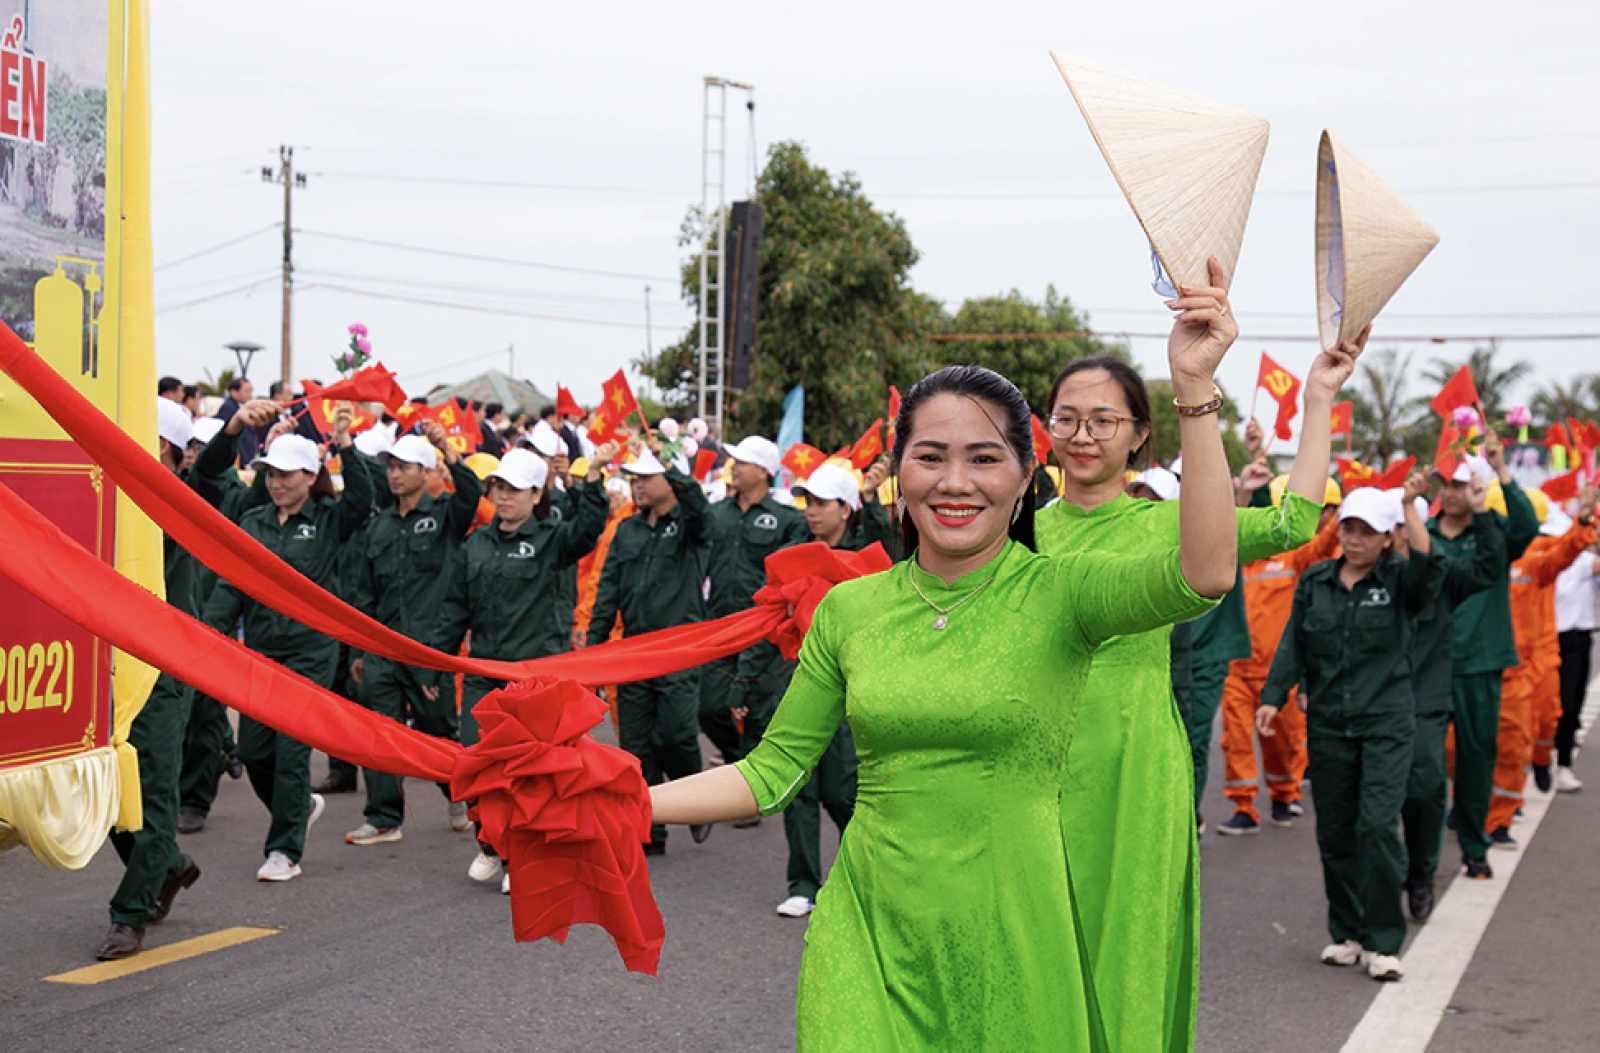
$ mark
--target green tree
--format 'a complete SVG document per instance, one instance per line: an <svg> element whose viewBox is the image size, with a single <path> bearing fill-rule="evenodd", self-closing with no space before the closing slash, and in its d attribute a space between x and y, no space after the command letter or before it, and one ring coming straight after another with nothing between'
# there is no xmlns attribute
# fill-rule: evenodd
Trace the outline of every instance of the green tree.
<svg viewBox="0 0 1600 1053"><path fill-rule="evenodd" d="M1397 454L1416 451L1410 448L1418 441L1419 425L1424 432L1431 421L1431 410L1421 403L1426 419L1419 415L1418 402L1410 396L1409 377L1413 355L1392 348L1368 351L1362 357L1349 393L1353 406L1352 448L1358 459L1373 466L1384 466Z"/></svg>
<svg viewBox="0 0 1600 1053"><path fill-rule="evenodd" d="M1600 394L1600 376L1588 376L1580 375L1565 383L1553 379L1535 393L1529 407L1536 422L1546 426L1550 423L1565 421L1568 417L1580 419L1593 415L1596 394Z"/></svg>
<svg viewBox="0 0 1600 1053"><path fill-rule="evenodd" d="M1169 465L1181 453L1180 422L1174 404L1174 391L1167 376L1145 380L1152 406L1152 434L1149 446L1149 464ZM1219 415L1224 425L1222 435L1229 464L1236 472L1248 462L1248 456L1238 424L1243 419L1236 404L1224 390L1224 403Z"/></svg>
<svg viewBox="0 0 1600 1053"><path fill-rule="evenodd" d="M1016 384L1043 420L1051 408L1046 405L1052 385L1064 366L1080 358L1105 355L1127 361L1130 357L1126 345L1089 337L943 341L935 348L940 364L975 364L995 370ZM1088 330L1087 321L1053 285L1048 287L1042 304L1030 301L1015 289L1005 295L967 299L944 326L949 334L1080 332Z"/></svg>
<svg viewBox="0 0 1600 1053"><path fill-rule="evenodd" d="M731 438L754 432L773 435L781 418L782 399L797 382L806 384L806 441L827 450L856 440L865 425L886 412L888 384L906 387L925 373L932 359L925 335L939 325L938 304L910 289L909 272L919 256L901 219L875 208L852 173L835 176L809 161L801 143L775 143L757 185L757 198L764 210L758 300L757 346L748 389L729 400L727 434ZM659 387L664 405L683 407L693 403L698 374L698 329L691 329L683 339L637 364ZM698 261L685 265L683 291L686 302L698 305ZM698 245L701 218L691 209L679 243Z"/></svg>
<svg viewBox="0 0 1600 1053"><path fill-rule="evenodd" d="M196 386L200 394L205 397L226 397L228 387L233 381L237 371L232 367L223 368L213 379L210 369L205 370L201 378L197 381Z"/></svg>

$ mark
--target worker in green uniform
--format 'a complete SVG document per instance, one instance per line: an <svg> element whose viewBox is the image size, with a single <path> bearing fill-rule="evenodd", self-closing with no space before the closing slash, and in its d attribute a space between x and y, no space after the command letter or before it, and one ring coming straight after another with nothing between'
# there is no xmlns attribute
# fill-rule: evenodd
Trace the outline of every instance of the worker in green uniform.
<svg viewBox="0 0 1600 1053"><path fill-rule="evenodd" d="M676 467L668 469L651 449L642 449L621 469L629 479L636 513L618 525L602 568L586 644L595 647L607 641L620 615L626 637L706 620L703 592L709 545L709 505L698 482ZM648 784L687 777L702 770L697 725L701 695L701 667L617 687L618 736L621 747L638 758ZM666 829L657 823L645 851L653 856L666 852ZM703 843L711 827L691 826L693 840Z"/></svg>
<svg viewBox="0 0 1600 1053"><path fill-rule="evenodd" d="M822 883L820 810L825 808L841 836L854 812L857 783L857 760L848 723L841 721L837 732L824 751L809 779L782 813L789 853L787 871L788 895L776 908L780 916L802 918L815 909L815 900ZM853 473L837 465L821 464L804 482L794 485L792 493L805 500L804 516L812 539L846 551L858 551L879 542L891 553L899 548L886 511L878 499L878 489L888 477L889 463L886 457L872 466L859 483Z"/></svg>
<svg viewBox="0 0 1600 1053"><path fill-rule="evenodd" d="M345 587L351 605L407 637L429 643L450 565L473 524L482 488L477 476L449 444L443 427L435 420L423 423L423 434L405 434L375 459L382 467L393 502L378 509L363 528L363 544L351 564L352 578ZM440 689L435 675L376 655L355 656L349 676L360 685L359 700L366 707L430 736L459 741L458 722L453 697ZM369 769L365 774L367 793L363 825L345 835L348 844L367 845L401 841L406 802L400 776ZM442 455L450 474L455 492L435 498L428 493L426 473ZM466 802L449 802L450 826L459 831L469 827ZM449 801L448 784L439 786Z"/></svg>
<svg viewBox="0 0 1600 1053"><path fill-rule="evenodd" d="M373 481L354 455L349 428L355 414L349 403L341 403L334 413L334 441L344 457L343 497L336 497L317 444L293 432L293 424L281 423L273 427L265 454L251 461L256 473L248 508L238 526L318 587L337 594L341 547L365 523L373 504ZM279 882L299 877L307 827L320 816L324 800L310 789L310 747L247 716L240 717L238 752L257 796L271 813L264 860L256 879ZM204 621L222 633L231 632L242 616L245 645L325 688L332 686L341 652L339 642L257 603L225 581L219 583L205 610ZM234 462L241 423L237 414L200 456L196 467L202 479L216 479Z"/></svg>
<svg viewBox="0 0 1600 1053"><path fill-rule="evenodd" d="M752 607L755 592L766 584L765 558L782 548L811 540L803 514L771 497L770 487L780 469L781 454L774 442L759 436L750 436L724 450L731 460L731 494L710 508L709 617L715 619ZM792 670L774 645L764 641L704 667L699 717L700 727L729 764L743 757L760 739ZM755 825L757 818L738 825Z"/></svg>
<svg viewBox="0 0 1600 1053"><path fill-rule="evenodd" d="M1344 966L1362 964L1373 979L1392 982L1404 976L1399 954L1407 931L1400 895L1407 861L1397 827L1412 761L1416 712L1411 683L1413 620L1430 601L1441 574L1440 562L1430 559L1431 537L1411 498L1427 490L1427 481L1419 472L1407 482L1404 493L1367 487L1351 490L1339 510L1342 557L1315 564L1303 573L1255 715L1256 731L1265 738L1275 735L1273 723L1295 685L1307 684L1307 740L1332 943L1322 951L1322 962ZM1407 556L1391 554L1402 522Z"/></svg>
<svg viewBox="0 0 1600 1053"><path fill-rule="evenodd" d="M176 840L183 744L193 689L164 673L159 676L130 728L129 743L137 754L143 824L138 831L115 830L111 835L112 845L126 868L110 902L110 927L95 956L102 961L126 959L141 951L147 925L163 921L180 891L193 885L201 873L195 861L179 850ZM161 463L178 475L192 436L192 423L187 411L178 402L157 398L157 420ZM192 617L196 614L195 560L169 537L164 539L164 577L167 602ZM249 420L270 420L277 408L272 403L249 403L238 411ZM189 484L214 504L221 497L218 490L192 475Z"/></svg>
<svg viewBox="0 0 1600 1053"><path fill-rule="evenodd" d="M449 567L448 581L437 609L431 637L434 648L454 655L470 629L472 657L506 661L530 660L564 652L570 645L570 631L547 615L556 599L558 576L594 549L610 513L599 468L615 455L615 447L602 447L592 460L586 482L573 487L573 515L556 515L548 465L533 450L510 449L484 481L497 513L489 525L473 532L461 545ZM469 674L464 678L459 741L468 746L478 743L480 731L472 710L482 698L505 682ZM501 862L486 843L480 842L478 854L467 872L474 880L488 882L501 873ZM452 681L447 674L433 673L422 689L437 695Z"/></svg>
<svg viewBox="0 0 1600 1053"><path fill-rule="evenodd" d="M202 832L224 771L236 779L242 776L244 769L236 757L236 746L227 708L220 702L196 690L193 694L184 734L183 759L180 780L180 807L177 832L186 835ZM222 477L214 482L221 489L217 509L231 521L238 522L249 488L230 466ZM197 562L195 566L195 611L203 611L220 578L213 570ZM197 443L191 442L196 457L224 426L219 418L204 418L193 423ZM188 478L198 478L192 463Z"/></svg>
<svg viewBox="0 0 1600 1053"><path fill-rule="evenodd" d="M1490 587L1467 598L1455 607L1452 629L1452 718L1455 731L1455 774L1452 810L1467 877L1480 880L1493 878L1487 854L1490 842L1485 830L1497 757L1500 697L1504 670L1519 664L1510 613L1510 568L1537 536L1539 525L1536 513L1505 464L1503 444L1491 433L1483 443L1483 457L1468 454L1442 489L1440 513L1428 526L1441 553L1454 559L1464 554L1474 516L1467 488L1474 475L1486 483L1498 477L1505 500L1506 559Z"/></svg>
<svg viewBox="0 0 1600 1053"><path fill-rule="evenodd" d="M573 467L569 447L562 435L547 420L541 419L529 430L522 443L541 457L549 467L549 487L554 517L558 520L575 512L571 473ZM562 651L570 650L577 600L577 568L576 564L561 569L556 578L555 592L545 607L545 615L565 633Z"/></svg>
<svg viewBox="0 0 1600 1053"><path fill-rule="evenodd" d="M1412 685L1416 706L1416 729L1412 765L1401 815L1408 860L1405 886L1408 909L1416 922L1426 922L1435 904L1434 882L1444 830L1448 790L1446 739L1453 713L1452 654L1454 611L1465 599L1490 587L1510 562L1506 554L1507 541L1502 518L1486 508L1486 485L1469 471L1465 486L1471 521L1449 547L1436 543L1434 557L1440 561L1444 572L1434 599L1416 616L1414 628Z"/></svg>

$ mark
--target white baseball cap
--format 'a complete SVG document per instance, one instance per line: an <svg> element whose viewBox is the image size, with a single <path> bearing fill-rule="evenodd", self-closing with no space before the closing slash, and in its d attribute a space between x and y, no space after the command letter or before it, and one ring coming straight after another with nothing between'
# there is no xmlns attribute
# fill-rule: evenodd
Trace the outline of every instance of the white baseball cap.
<svg viewBox="0 0 1600 1053"><path fill-rule="evenodd" d="M1495 480L1497 476L1494 470L1482 456L1468 453L1463 457L1451 478L1452 482L1469 482L1475 476L1487 484ZM1433 472L1441 475L1436 467Z"/></svg>
<svg viewBox="0 0 1600 1053"><path fill-rule="evenodd" d="M524 490L544 487L548 480L549 466L545 460L529 450L518 448L506 452L501 458L497 467L487 475L485 481L500 479L515 489Z"/></svg>
<svg viewBox="0 0 1600 1053"><path fill-rule="evenodd" d="M621 466L621 471L628 474L644 476L653 475L664 475L667 469L649 449L644 449L639 451L635 459Z"/></svg>
<svg viewBox="0 0 1600 1053"><path fill-rule="evenodd" d="M564 450L565 445L561 438L547 422L541 420L533 426L524 441L543 457L553 458Z"/></svg>
<svg viewBox="0 0 1600 1053"><path fill-rule="evenodd" d="M251 463L252 468L263 465L285 471L304 471L316 476L321 468L321 453L317 444L299 434L285 434L275 439L265 454L255 458Z"/></svg>
<svg viewBox="0 0 1600 1053"><path fill-rule="evenodd" d="M1545 520L1540 527L1539 534L1549 537L1559 537L1564 535L1572 528L1573 520L1562 509L1552 504Z"/></svg>
<svg viewBox="0 0 1600 1053"><path fill-rule="evenodd" d="M1404 522L1403 490L1382 490L1369 486L1355 489L1348 494L1340 507L1338 520L1359 519L1377 532L1388 533Z"/></svg>
<svg viewBox="0 0 1600 1053"><path fill-rule="evenodd" d="M209 444L223 428L226 423L219 418L213 417L206 417L195 420L192 425L193 435L192 441L198 441L203 444Z"/></svg>
<svg viewBox="0 0 1600 1053"><path fill-rule="evenodd" d="M390 458L426 468L433 468L437 462L437 450L423 435L407 434L399 438L389 447L377 455L379 459Z"/></svg>
<svg viewBox="0 0 1600 1053"><path fill-rule="evenodd" d="M726 452L733 460L761 467L771 476L776 476L781 468L781 453L775 443L761 436L752 435L745 438L740 442L726 448Z"/></svg>
<svg viewBox="0 0 1600 1053"><path fill-rule="evenodd" d="M376 458L391 447L394 443L398 425L392 421L388 423L380 423L354 436L353 441L356 448L365 455Z"/></svg>
<svg viewBox="0 0 1600 1053"><path fill-rule="evenodd" d="M852 473L840 466L832 464L822 464L804 482L795 485L790 489L794 495L833 501L843 501L851 510L860 509L860 485Z"/></svg>
<svg viewBox="0 0 1600 1053"><path fill-rule="evenodd" d="M1173 471L1157 466L1140 472L1132 482L1136 485L1147 486L1160 500L1169 501L1178 497L1180 490L1180 479Z"/></svg>
<svg viewBox="0 0 1600 1053"><path fill-rule="evenodd" d="M193 422L187 410L181 405L171 400L158 397L158 435L180 451L186 448L193 437Z"/></svg>

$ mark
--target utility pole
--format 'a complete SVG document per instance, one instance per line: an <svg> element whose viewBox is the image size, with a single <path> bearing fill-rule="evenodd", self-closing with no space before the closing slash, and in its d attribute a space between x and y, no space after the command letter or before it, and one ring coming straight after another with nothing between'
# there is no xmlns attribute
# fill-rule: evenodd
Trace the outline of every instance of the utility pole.
<svg viewBox="0 0 1600 1053"><path fill-rule="evenodd" d="M724 424L726 383L725 349L726 343L722 301L725 278L724 256L726 228L725 194L727 129L726 124L727 92L730 88L747 93L753 114L753 85L708 75L704 77L702 129L702 203L703 239L699 263L698 360L697 406L700 418L715 422L719 438Z"/></svg>
<svg viewBox="0 0 1600 1053"><path fill-rule="evenodd" d="M508 344L507 352L508 354L508 376L515 378L515 359L514 344Z"/></svg>
<svg viewBox="0 0 1600 1053"><path fill-rule="evenodd" d="M307 175L295 173L293 167L293 146L283 145L279 149L279 167L263 166L261 172L263 181L269 183L282 183L284 190L283 244L282 269L282 316L280 378L292 388L292 348L291 335L293 282L292 241L292 192L296 189L306 189Z"/></svg>

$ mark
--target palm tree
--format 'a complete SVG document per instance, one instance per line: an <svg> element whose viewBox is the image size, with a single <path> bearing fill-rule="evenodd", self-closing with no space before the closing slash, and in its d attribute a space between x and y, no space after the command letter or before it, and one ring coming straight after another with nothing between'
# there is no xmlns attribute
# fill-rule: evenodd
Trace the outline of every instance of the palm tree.
<svg viewBox="0 0 1600 1053"><path fill-rule="evenodd" d="M1410 430L1416 415L1415 403L1408 396L1408 379L1412 358L1411 353L1402 354L1394 348L1384 348L1363 355L1352 397L1354 408L1355 432L1352 437L1367 463L1385 465L1393 455L1406 449Z"/></svg>
<svg viewBox="0 0 1600 1053"><path fill-rule="evenodd" d="M233 367L224 368L214 379L209 369L205 371L201 379L197 382L196 386L202 396L215 397L225 397L229 386L233 381L236 371Z"/></svg>
<svg viewBox="0 0 1600 1053"><path fill-rule="evenodd" d="M1511 391L1533 373L1532 364L1522 360L1514 361L1502 368L1497 367L1495 359L1498 349L1496 341L1486 346L1473 349L1466 359L1485 413L1491 422L1501 419L1511 404ZM1424 376L1437 387L1442 387L1458 370L1463 363L1435 358Z"/></svg>
<svg viewBox="0 0 1600 1053"><path fill-rule="evenodd" d="M1590 414L1592 389L1599 378L1580 375L1565 383L1553 379L1535 394L1530 405L1534 418L1547 425L1552 422L1562 422L1569 418L1581 418Z"/></svg>

